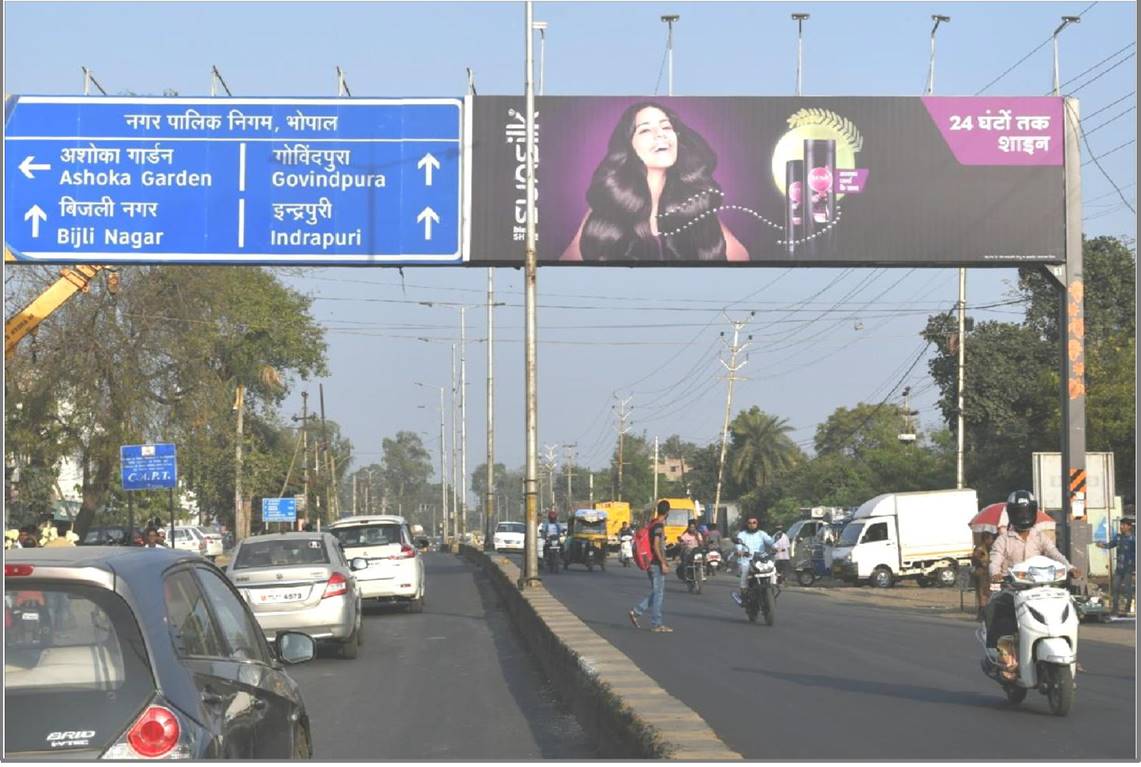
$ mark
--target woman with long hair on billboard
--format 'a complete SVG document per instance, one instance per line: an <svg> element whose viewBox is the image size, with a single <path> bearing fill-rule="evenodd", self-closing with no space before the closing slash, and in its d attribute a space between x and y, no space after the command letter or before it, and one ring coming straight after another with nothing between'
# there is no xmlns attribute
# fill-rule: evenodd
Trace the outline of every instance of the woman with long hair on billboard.
<svg viewBox="0 0 1141 767"><path fill-rule="evenodd" d="M716 216L724 195L712 176L717 157L707 142L671 110L654 102L641 102L626 109L610 137L606 155L595 171L586 195L589 208L575 236L559 260L568 261L655 261L748 261L748 251Z"/></svg>

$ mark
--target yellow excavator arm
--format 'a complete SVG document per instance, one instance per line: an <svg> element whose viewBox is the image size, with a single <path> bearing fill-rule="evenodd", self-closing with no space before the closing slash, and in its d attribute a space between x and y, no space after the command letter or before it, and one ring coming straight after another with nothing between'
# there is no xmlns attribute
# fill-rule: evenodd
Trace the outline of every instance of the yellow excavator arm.
<svg viewBox="0 0 1141 767"><path fill-rule="evenodd" d="M87 265L75 265L74 267L62 269L60 277L26 307L5 321L5 360L12 356L20 340L29 333L35 330L43 320L78 292L87 292L94 277L107 267Z"/></svg>

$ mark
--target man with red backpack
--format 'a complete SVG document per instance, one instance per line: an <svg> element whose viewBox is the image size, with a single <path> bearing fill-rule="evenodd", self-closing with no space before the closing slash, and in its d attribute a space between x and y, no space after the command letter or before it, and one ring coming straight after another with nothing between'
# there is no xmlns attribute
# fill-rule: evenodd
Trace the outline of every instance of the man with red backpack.
<svg viewBox="0 0 1141 767"><path fill-rule="evenodd" d="M628 613L631 622L635 628L640 628L638 620L647 610L650 612L651 630L658 633L672 632L671 628L663 625L662 610L665 579L664 524L670 509L668 501L660 500L656 508L656 515L645 527L639 530L635 537L635 561L639 568L646 570L650 580L651 588L649 595Z"/></svg>

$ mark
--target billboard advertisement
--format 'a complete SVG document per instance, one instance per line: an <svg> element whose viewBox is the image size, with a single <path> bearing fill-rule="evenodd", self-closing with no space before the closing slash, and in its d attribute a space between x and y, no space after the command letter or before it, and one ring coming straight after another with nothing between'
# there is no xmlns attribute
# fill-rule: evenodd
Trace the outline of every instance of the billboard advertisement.
<svg viewBox="0 0 1141 767"><path fill-rule="evenodd" d="M1064 262L1064 162L1063 99L1050 97L538 97L536 101L538 259L542 265L838 265L1003 266ZM525 229L525 129L523 96L477 96L471 99L469 164L471 217L470 264L521 264Z"/></svg>

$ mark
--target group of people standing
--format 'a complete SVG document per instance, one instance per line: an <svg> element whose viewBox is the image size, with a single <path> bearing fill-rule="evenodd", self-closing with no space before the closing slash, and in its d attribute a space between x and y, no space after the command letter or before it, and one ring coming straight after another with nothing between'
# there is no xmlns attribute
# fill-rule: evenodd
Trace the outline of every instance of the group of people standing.
<svg viewBox="0 0 1141 767"><path fill-rule="evenodd" d="M649 537L652 554L650 567L647 572L650 582L650 593L627 614L634 628L640 628L639 619L649 611L652 632L669 633L673 629L664 625L662 612L667 558L665 542L665 522L670 510L669 501L661 500L656 507L654 517L649 524ZM754 554L767 551L772 552L780 577L784 578L790 567L790 541L782 528L778 528L772 536L760 528L760 518L753 513L746 518L743 528L732 539L738 548L739 590L732 595L739 606L747 584L748 568ZM703 530L696 520L690 520L685 531L678 538L678 552L683 559L701 547L706 546L720 550L724 538L714 522Z"/></svg>

